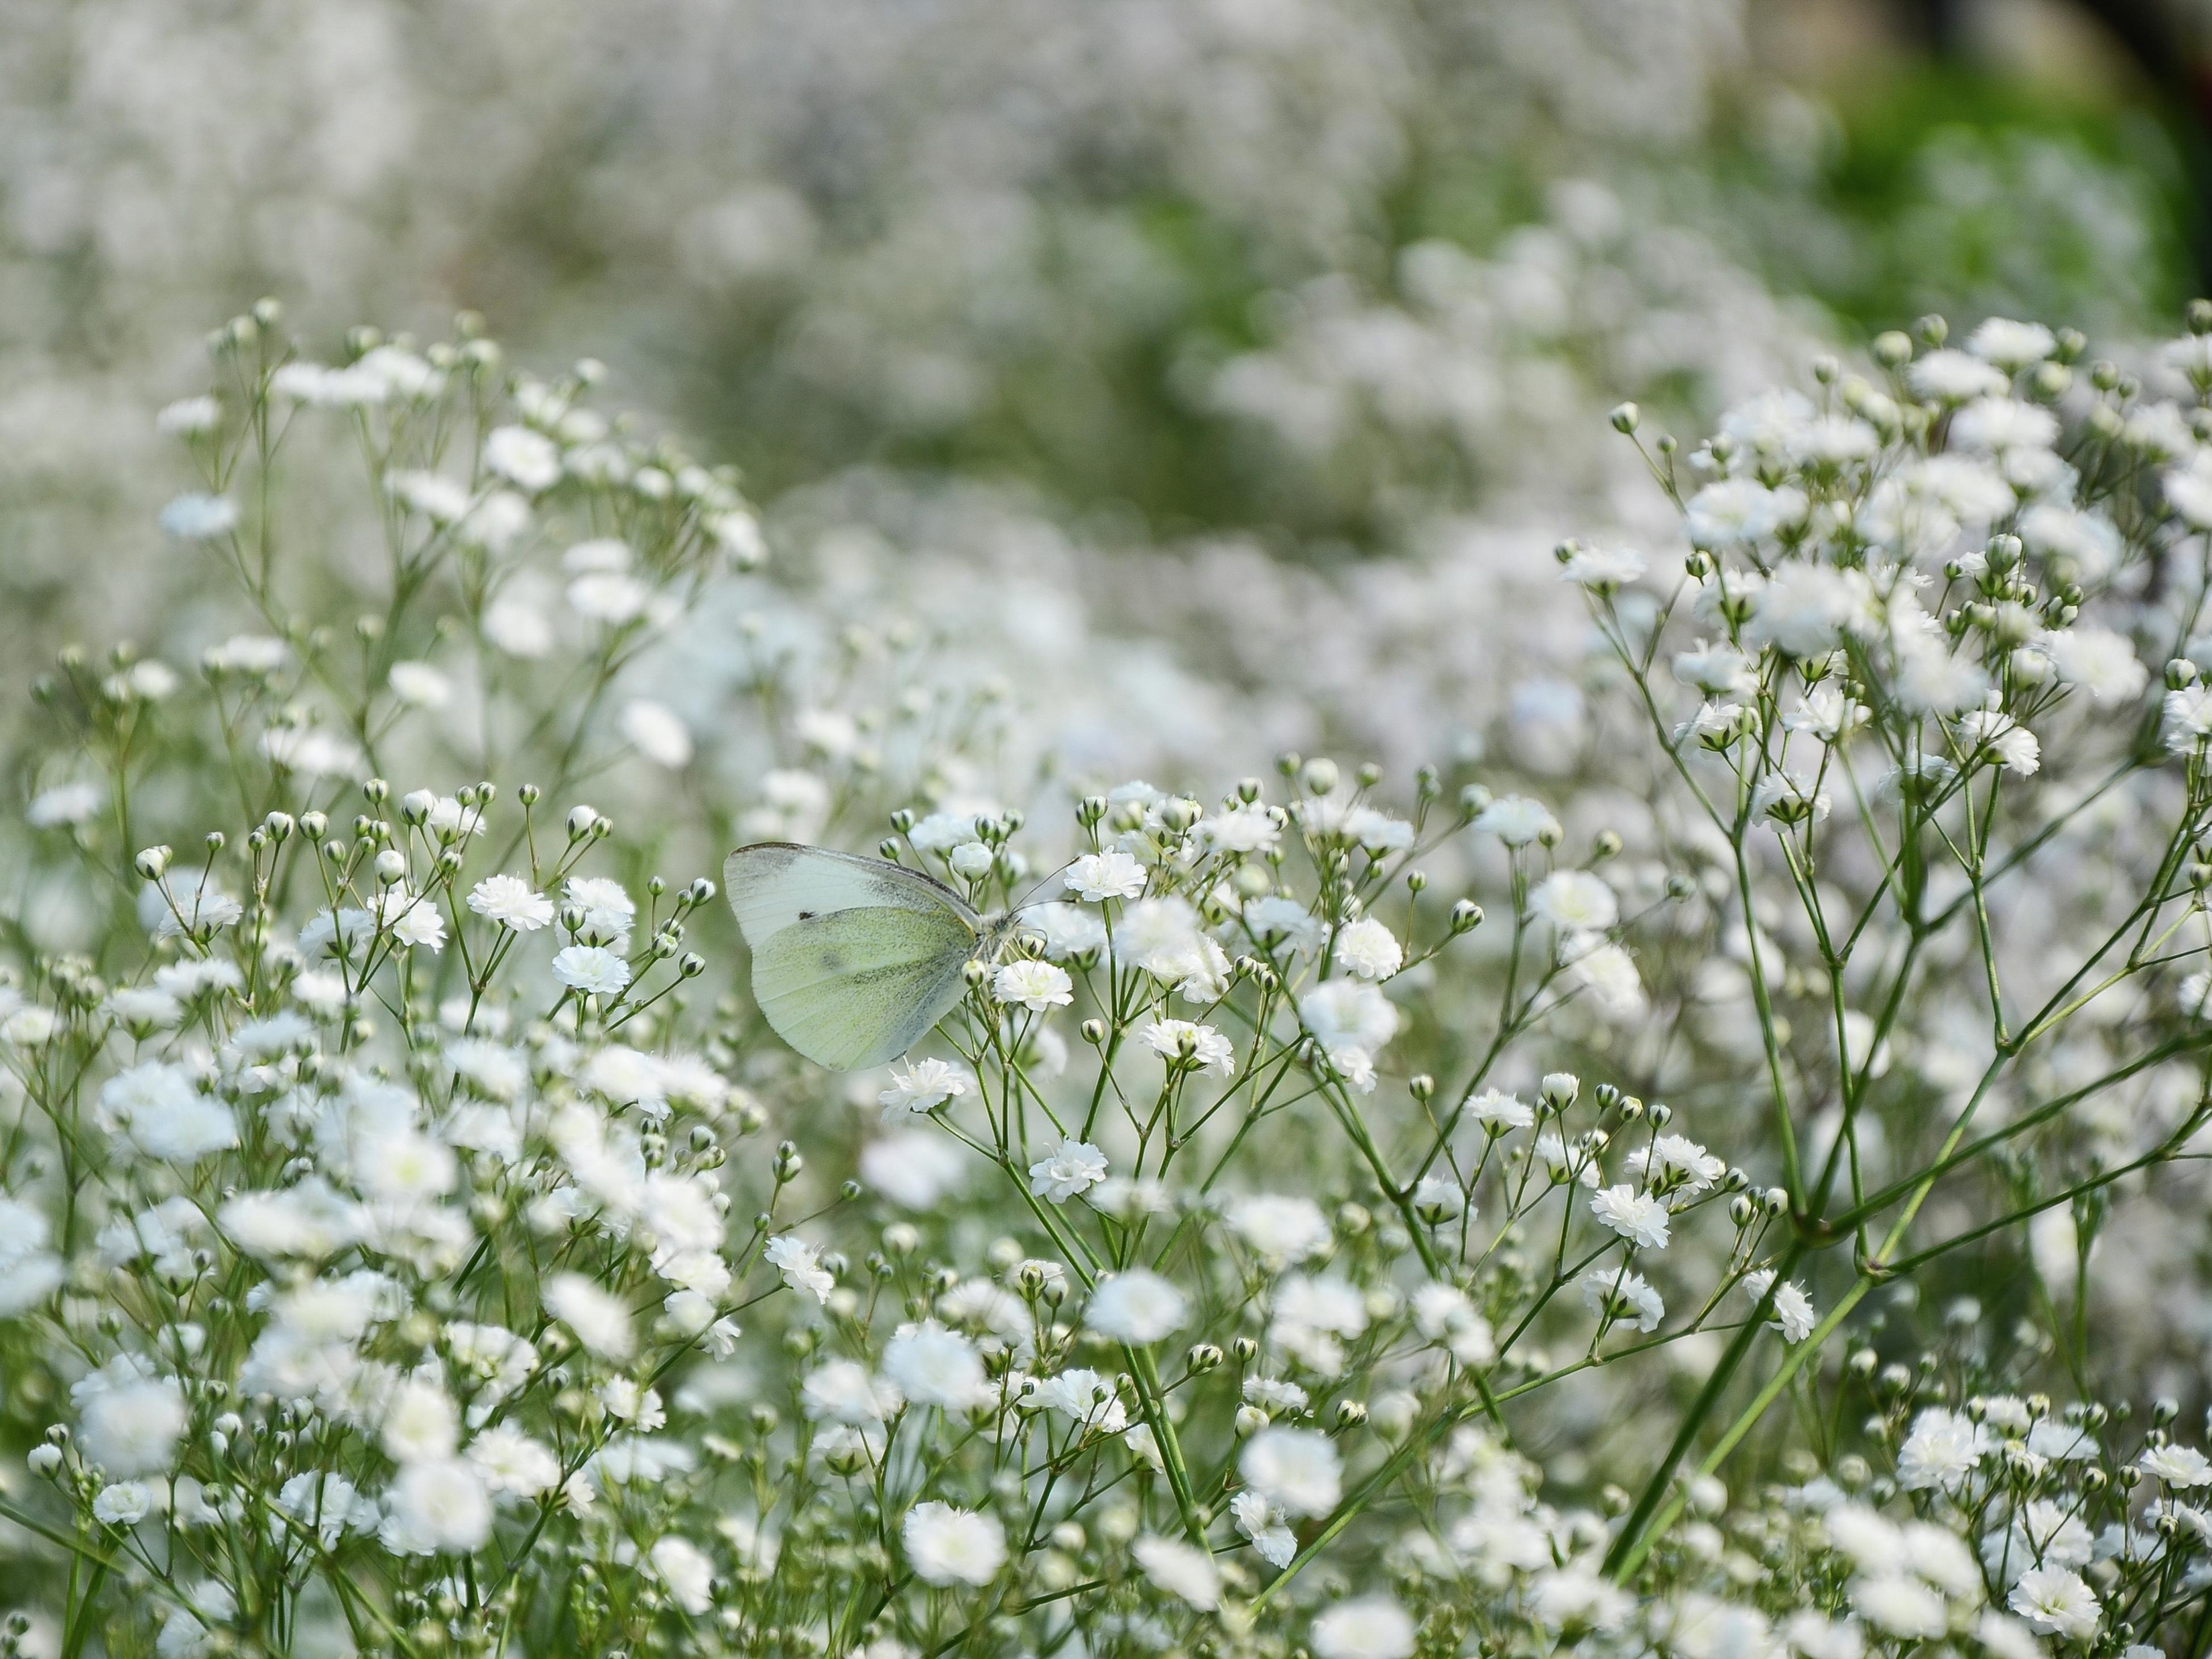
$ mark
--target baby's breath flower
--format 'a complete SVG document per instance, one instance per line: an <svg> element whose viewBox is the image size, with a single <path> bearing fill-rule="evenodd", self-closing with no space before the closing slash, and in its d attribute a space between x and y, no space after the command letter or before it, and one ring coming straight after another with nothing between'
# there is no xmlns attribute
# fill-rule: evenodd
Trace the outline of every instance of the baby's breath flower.
<svg viewBox="0 0 2212 1659"><path fill-rule="evenodd" d="M1143 894L1148 878L1143 866L1127 853L1118 848L1109 848L1105 852L1078 857L1063 875L1062 885L1087 902L1097 902L1109 899L1133 899Z"/></svg>
<svg viewBox="0 0 2212 1659"><path fill-rule="evenodd" d="M927 1583L940 1585L959 1583L979 1587L992 1582L1005 1566L1008 1553L1001 1523L989 1515L961 1510L939 1501L929 1500L914 1505L902 1522L901 1539L908 1565L916 1577Z"/></svg>
<svg viewBox="0 0 2212 1659"><path fill-rule="evenodd" d="M788 1288L813 1295L818 1303L826 1304L836 1283L833 1277L821 1264L818 1254L812 1246L795 1235L787 1234L770 1240L763 1254L769 1265L776 1268Z"/></svg>
<svg viewBox="0 0 2212 1659"><path fill-rule="evenodd" d="M1211 1554L1182 1540L1158 1536L1144 1536L1133 1541L1130 1552L1142 1571L1153 1583L1200 1612L1209 1612L1219 1607L1222 1592L1221 1575Z"/></svg>
<svg viewBox="0 0 2212 1659"><path fill-rule="evenodd" d="M1294 1516L1320 1516L1334 1508L1342 1495L1342 1460L1334 1444L1324 1435L1311 1430L1276 1425L1263 1429L1249 1442L1239 1456L1238 1469L1244 1480L1266 1503Z"/></svg>
<svg viewBox="0 0 2212 1659"><path fill-rule="evenodd" d="M1316 1618L1311 1632L1310 1644L1318 1659L1409 1659L1415 1648L1415 1625L1398 1602L1387 1596L1376 1595L1340 1601Z"/></svg>
<svg viewBox="0 0 2212 1659"><path fill-rule="evenodd" d="M1235 1053L1227 1037L1212 1026L1175 1019L1161 1019L1152 1022L1139 1033L1141 1041L1152 1051L1170 1060L1189 1060L1201 1069L1218 1076L1230 1076L1235 1072Z"/></svg>
<svg viewBox="0 0 2212 1659"><path fill-rule="evenodd" d="M972 1081L963 1070L943 1060L933 1057L906 1062L893 1068L889 1085L877 1095L885 1122L896 1121L916 1114L924 1114L966 1095Z"/></svg>
<svg viewBox="0 0 2212 1659"><path fill-rule="evenodd" d="M1103 1280L1092 1293L1085 1309L1085 1322L1091 1328L1116 1340L1139 1346L1158 1341L1182 1326L1188 1316L1188 1302L1181 1291L1162 1276L1145 1269L1129 1269Z"/></svg>
<svg viewBox="0 0 2212 1659"><path fill-rule="evenodd" d="M1601 1223L1639 1249L1662 1249L1670 1242L1670 1217L1665 1201L1626 1183L1606 1188L1592 1195L1589 1209Z"/></svg>
<svg viewBox="0 0 2212 1659"><path fill-rule="evenodd" d="M612 951L600 945L576 945L566 946L553 957L551 968L556 979L583 994L611 995L620 993L630 982L630 971L627 963Z"/></svg>
<svg viewBox="0 0 2212 1659"><path fill-rule="evenodd" d="M497 873L480 880L471 891L467 902L471 910L515 932L532 932L549 925L555 920L555 906L550 897L539 893L520 877Z"/></svg>
<svg viewBox="0 0 2212 1659"><path fill-rule="evenodd" d="M1023 1007L1032 1012L1042 1013L1053 1007L1068 1006L1073 1000L1073 981L1065 970L1048 962L1020 960L1000 965L992 978L993 995L1002 1004Z"/></svg>
<svg viewBox="0 0 2212 1659"><path fill-rule="evenodd" d="M1082 1193L1104 1179L1109 1167L1105 1154L1094 1146L1071 1139L1063 1139L1050 1154L1029 1166L1030 1192L1058 1204Z"/></svg>

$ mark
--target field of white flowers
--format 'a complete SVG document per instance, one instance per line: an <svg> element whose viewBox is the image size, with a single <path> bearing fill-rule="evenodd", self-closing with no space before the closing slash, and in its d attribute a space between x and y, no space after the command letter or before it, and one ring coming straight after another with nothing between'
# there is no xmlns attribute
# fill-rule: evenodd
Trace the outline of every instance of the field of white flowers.
<svg viewBox="0 0 2212 1659"><path fill-rule="evenodd" d="M0 844L0 1654L1079 1658L2201 1659L2212 1646L2212 1255L2203 1160L2212 1083L2212 304L2152 321L2149 198L2085 149L1941 150L1927 193L2039 231L2038 254L1951 270L1920 218L1912 283L1960 318L1870 331L1820 309L1730 216L1902 259L1790 171L1818 112L1746 81L1746 17L1707 0L1608 6L823 4L182 11L124 0L12 21L0 282L9 294L0 752L15 790ZM891 1065L830 1072L771 1030L724 887L726 854L767 841L880 857L1000 917L945 1020ZM1748 102L1768 169L1749 184L1711 160Z"/></svg>

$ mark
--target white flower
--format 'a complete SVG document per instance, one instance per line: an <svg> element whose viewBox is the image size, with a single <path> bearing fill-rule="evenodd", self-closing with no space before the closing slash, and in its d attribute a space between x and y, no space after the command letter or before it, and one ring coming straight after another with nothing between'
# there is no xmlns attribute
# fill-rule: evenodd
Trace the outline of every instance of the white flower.
<svg viewBox="0 0 2212 1659"><path fill-rule="evenodd" d="M928 1584L945 1585L957 1583L979 1587L991 1583L1003 1568L1008 1553L1001 1523L989 1515L960 1510L939 1501L916 1504L902 1520L901 1535L906 1557L915 1576Z"/></svg>
<svg viewBox="0 0 2212 1659"><path fill-rule="evenodd" d="M1792 658L1816 658L1832 648L1842 633L1865 633L1875 621L1874 593L1863 572L1793 562L1782 566L1759 592L1746 636L1770 644Z"/></svg>
<svg viewBox="0 0 2212 1659"><path fill-rule="evenodd" d="M563 1322L590 1352L603 1358L618 1361L628 1359L635 1351L635 1336L629 1309L623 1301L580 1273L566 1273L555 1275L545 1286L543 1297L548 1312Z"/></svg>
<svg viewBox="0 0 2212 1659"><path fill-rule="evenodd" d="M1863 1618L1888 1636L1908 1638L1933 1639L1948 1633L1950 1612L1942 1595L1899 1572L1887 1572L1854 1579L1849 1591L1852 1605Z"/></svg>
<svg viewBox="0 0 2212 1659"><path fill-rule="evenodd" d="M379 1432L381 1447L397 1462L403 1464L453 1456L459 1443L459 1414L454 1401L438 1382L412 1376L398 1384L386 1405Z"/></svg>
<svg viewBox="0 0 2212 1659"><path fill-rule="evenodd" d="M811 1245L795 1235L787 1234L770 1240L764 1252L764 1259L780 1273L787 1288L812 1294L819 1303L826 1304L835 1284L835 1279L821 1264L818 1254Z"/></svg>
<svg viewBox="0 0 2212 1659"><path fill-rule="evenodd" d="M100 1107L137 1147L153 1157L186 1165L240 1144L237 1123L231 1109L220 1100L200 1093L179 1067L146 1061L117 1074L101 1086Z"/></svg>
<svg viewBox="0 0 2212 1659"><path fill-rule="evenodd" d="M1415 1647L1415 1628L1410 1617L1396 1601L1388 1596L1374 1595L1340 1601L1314 1620L1310 1643L1317 1659L1409 1659Z"/></svg>
<svg viewBox="0 0 2212 1659"><path fill-rule="evenodd" d="M358 777L363 770L363 757L358 746L349 738L314 726L277 726L265 731L259 740L260 751L273 765L311 780L333 776Z"/></svg>
<svg viewBox="0 0 2212 1659"><path fill-rule="evenodd" d="M1423 1219L1436 1226L1458 1218L1467 1209L1466 1194L1456 1181L1431 1174L1420 1179L1412 1197L1412 1202L1416 1212Z"/></svg>
<svg viewBox="0 0 2212 1659"><path fill-rule="evenodd" d="M1477 831L1493 834L1510 847L1517 847L1561 835L1559 821L1543 804L1526 797L1509 795L1493 800L1477 815L1471 827Z"/></svg>
<svg viewBox="0 0 2212 1659"><path fill-rule="evenodd" d="M50 828L83 823L100 811L107 797L105 790L96 783L79 782L62 785L41 792L31 802L24 817L33 828Z"/></svg>
<svg viewBox="0 0 2212 1659"><path fill-rule="evenodd" d="M104 1524L122 1527L134 1526L152 1510L152 1495L144 1486L136 1481L125 1481L104 1487L95 1497L91 1509L94 1519Z"/></svg>
<svg viewBox="0 0 2212 1659"><path fill-rule="evenodd" d="M1327 981L1306 993L1297 1002L1302 1024L1326 1051L1348 1047L1370 1055L1387 1043L1396 1032L1400 1018L1397 1009L1377 988L1357 979L1340 978Z"/></svg>
<svg viewBox="0 0 2212 1659"><path fill-rule="evenodd" d="M1638 1248L1662 1249L1669 1243L1669 1212L1664 1200L1625 1183L1606 1188L1592 1195L1590 1209L1601 1222Z"/></svg>
<svg viewBox="0 0 2212 1659"><path fill-rule="evenodd" d="M2042 324L1992 317L1980 323L1966 340L1966 350L2010 374L2049 359L2057 344L2052 331Z"/></svg>
<svg viewBox="0 0 2212 1659"><path fill-rule="evenodd" d="M1240 914L1245 928L1254 939L1272 949L1285 945L1297 955L1312 956L1318 952L1324 933L1323 925L1302 902L1278 894L1247 900Z"/></svg>
<svg viewBox="0 0 2212 1659"><path fill-rule="evenodd" d="M1328 1250L1333 1236L1328 1218L1316 1203L1306 1196L1261 1194L1239 1198L1231 1202L1225 1213L1226 1223L1262 1260L1274 1266L1294 1265Z"/></svg>
<svg viewBox="0 0 2212 1659"><path fill-rule="evenodd" d="M492 1426L476 1436L468 1447L465 1455L491 1492L524 1498L536 1497L552 1489L561 1480L561 1463L554 1452L542 1443L509 1425Z"/></svg>
<svg viewBox="0 0 2212 1659"><path fill-rule="evenodd" d="M211 430L219 423L222 407L214 397L204 395L177 400L169 404L157 412L155 423L157 431L167 435L193 435Z"/></svg>
<svg viewBox="0 0 2212 1659"><path fill-rule="evenodd" d="M630 970L622 957L603 946L579 945L566 946L554 957L551 966L554 976L562 983L586 994L609 995L619 993L630 982Z"/></svg>
<svg viewBox="0 0 2212 1659"><path fill-rule="evenodd" d="M1127 1415L1110 1381L1094 1370L1072 1367L1042 1382L1029 1399L1037 1407L1057 1410L1077 1423L1106 1434L1121 1434L1127 1426Z"/></svg>
<svg viewBox="0 0 2212 1659"><path fill-rule="evenodd" d="M893 1067L889 1085L877 1095L886 1123L916 1114L923 1114L967 1094L971 1080L964 1070L941 1059L926 1058Z"/></svg>
<svg viewBox="0 0 2212 1659"><path fill-rule="evenodd" d="M1639 1330L1647 1333L1656 1329L1666 1316L1662 1299L1642 1276L1618 1267L1599 1266L1586 1272L1579 1281L1585 1305L1593 1314L1634 1323Z"/></svg>
<svg viewBox="0 0 2212 1659"><path fill-rule="evenodd" d="M1054 1006L1066 1006L1073 1001L1073 981L1066 971L1053 963L1033 960L1020 960L1001 965L994 973L992 982L994 996L1003 1004L1022 1006L1032 1012L1042 1013Z"/></svg>
<svg viewBox="0 0 2212 1659"><path fill-rule="evenodd" d="M1954 1489L1973 1471L1988 1443L1984 1431L1966 1416L1931 1406L1919 1412L1898 1457L1897 1482L1906 1490Z"/></svg>
<svg viewBox="0 0 2212 1659"><path fill-rule="evenodd" d="M2212 733L2212 682L2200 681L2179 690L2167 691L2162 705L2162 738L2169 751L2184 755L2201 746Z"/></svg>
<svg viewBox="0 0 2212 1659"><path fill-rule="evenodd" d="M1403 950L1398 939L1385 924L1372 918L1364 918L1346 927L1338 933L1334 953L1335 962L1358 977L1373 981L1385 980L1398 972L1403 963Z"/></svg>
<svg viewBox="0 0 2212 1659"><path fill-rule="evenodd" d="M1970 403L1955 413L1948 432L1952 448L1971 453L2001 454L2017 449L2047 450L2057 443L2061 431L2057 417L2047 410L2007 397L1986 397Z"/></svg>
<svg viewBox="0 0 2212 1659"><path fill-rule="evenodd" d="M580 577L569 585L565 593L570 608L585 619L618 628L645 616L653 605L653 590L634 577L617 573L599 573Z"/></svg>
<svg viewBox="0 0 2212 1659"><path fill-rule="evenodd" d="M496 428L485 436L481 457L487 470L534 494L551 487L561 477L560 453L550 440L524 427L510 425Z"/></svg>
<svg viewBox="0 0 2212 1659"><path fill-rule="evenodd" d="M1109 1165L1104 1153L1093 1145L1064 1138L1050 1154L1029 1167L1030 1192L1060 1204L1105 1179Z"/></svg>
<svg viewBox="0 0 2212 1659"><path fill-rule="evenodd" d="M1817 1324L1817 1316L1808 1291L1801 1284L1789 1281L1776 1290L1769 1328L1781 1332L1786 1343L1803 1341ZM1741 1284L1745 1293L1755 1303L1764 1298L1776 1275L1771 1268L1763 1268L1746 1275Z"/></svg>
<svg viewBox="0 0 2212 1659"><path fill-rule="evenodd" d="M1092 1292L1083 1315L1087 1327L1116 1340L1139 1346L1158 1341L1184 1324L1188 1312L1187 1300L1178 1288L1155 1273L1134 1267L1103 1280Z"/></svg>
<svg viewBox="0 0 2212 1659"><path fill-rule="evenodd" d="M1239 1455L1238 1469L1244 1481L1270 1504L1292 1516L1321 1516L1334 1509L1342 1496L1342 1461L1334 1443L1327 1435L1308 1429L1271 1425L1255 1434Z"/></svg>
<svg viewBox="0 0 2212 1659"><path fill-rule="evenodd" d="M1946 347L1923 354L1905 370L1907 384L1917 397L1936 403L1961 404L1978 397L2000 396L2010 390L2009 374L1963 351Z"/></svg>
<svg viewBox="0 0 2212 1659"><path fill-rule="evenodd" d="M900 1389L889 1380L872 1376L866 1366L853 1359L831 1359L809 1372L801 1388L802 1405L807 1417L857 1426L884 1421L897 1413L904 1401Z"/></svg>
<svg viewBox="0 0 2212 1659"><path fill-rule="evenodd" d="M911 1402L963 1412L988 1395L988 1387L980 1357L969 1340L931 1320L895 1335L884 1350L883 1373Z"/></svg>
<svg viewBox="0 0 2212 1659"><path fill-rule="evenodd" d="M2060 1567L2041 1566L2025 1571L2011 1591L2007 1605L2039 1633L2060 1635L2076 1641L2087 1641L2096 1634L2100 1621L2101 1606L2095 1594L2078 1573Z"/></svg>
<svg viewBox="0 0 2212 1659"><path fill-rule="evenodd" d="M2041 763L2040 743L2033 732L2000 712L1984 709L1972 711L1959 719L1958 728L1962 747L1970 757L1985 749L1998 759L2005 770L2021 776L2034 775Z"/></svg>
<svg viewBox="0 0 2212 1659"><path fill-rule="evenodd" d="M413 660L393 663L387 681L396 700L407 706L428 709L441 708L450 702L454 690L449 677L428 663Z"/></svg>
<svg viewBox="0 0 2212 1659"><path fill-rule="evenodd" d="M1156 1586L1200 1612L1218 1609L1221 1597L1221 1576L1211 1553L1181 1540L1147 1534L1134 1540L1130 1550L1142 1571Z"/></svg>
<svg viewBox="0 0 2212 1659"><path fill-rule="evenodd" d="M78 1433L78 1446L87 1462L112 1476L125 1478L165 1473L172 1465L179 1442L190 1422L190 1409L176 1379L144 1376L127 1359L118 1359L76 1383L71 1391L82 1411Z"/></svg>
<svg viewBox="0 0 2212 1659"><path fill-rule="evenodd" d="M583 912L582 933L586 939L609 945L616 950L622 950L635 919L635 903L619 882L602 878L570 877L563 885L564 902Z"/></svg>
<svg viewBox="0 0 2212 1659"><path fill-rule="evenodd" d="M381 1535L387 1547L398 1553L430 1555L442 1551L471 1552L481 1547L490 1536L494 1516L490 1495L478 1470L459 1459L412 1463L403 1468L387 1498L388 1511Z"/></svg>
<svg viewBox="0 0 2212 1659"><path fill-rule="evenodd" d="M1692 649L1677 653L1673 659L1673 672L1676 678L1713 696L1744 697L1756 695L1760 683L1742 653L1726 642L1713 642L1700 639Z"/></svg>
<svg viewBox="0 0 2212 1659"><path fill-rule="evenodd" d="M1685 508L1685 530L1693 547L1711 550L1747 545L1774 535L1778 531L1804 518L1808 504L1802 493L1792 489L1772 489L1749 477L1717 481L1697 491Z"/></svg>
<svg viewBox="0 0 2212 1659"><path fill-rule="evenodd" d="M2142 696L2148 683L2148 670L2139 659L2129 638L2112 629L2091 624L2045 632L2039 641L2061 680L2086 692L2094 704L2106 705L2132 703Z"/></svg>
<svg viewBox="0 0 2212 1659"><path fill-rule="evenodd" d="M1284 1513L1257 1492L1248 1488L1235 1494L1231 1500L1231 1515L1239 1531L1249 1540L1261 1557L1277 1568L1287 1567L1297 1553L1297 1541Z"/></svg>
<svg viewBox="0 0 2212 1659"><path fill-rule="evenodd" d="M675 712L659 702L641 699L629 702L623 711L618 724L623 737L643 758L665 769L678 772L689 764L693 757L696 745L689 728Z"/></svg>
<svg viewBox="0 0 2212 1659"><path fill-rule="evenodd" d="M1629 549L1575 545L1562 563L1561 580L1575 583L1600 593L1607 593L1640 579L1648 568L1648 562L1641 553Z"/></svg>
<svg viewBox="0 0 2212 1659"><path fill-rule="evenodd" d="M1170 1060L1189 1060L1204 1070L1217 1076L1230 1076L1235 1072L1235 1052L1227 1037L1211 1025L1175 1019L1155 1019L1139 1033L1140 1041L1155 1053ZM1189 1046L1188 1054L1183 1047L1187 1042Z"/></svg>
<svg viewBox="0 0 2212 1659"><path fill-rule="evenodd" d="M162 531L179 540L198 541L216 539L229 533L239 523L238 506L225 496L189 493L172 500L159 515Z"/></svg>
<svg viewBox="0 0 2212 1659"><path fill-rule="evenodd" d="M1236 853L1261 852L1279 844L1282 830L1274 812L1257 801L1238 805L1200 823L1194 831L1200 843L1210 850Z"/></svg>
<svg viewBox="0 0 2212 1659"><path fill-rule="evenodd" d="M2143 1473L2169 1486L2188 1489L2212 1484L2212 1462L2203 1453L2192 1448L2172 1444L2150 1448L2143 1452L2137 1462Z"/></svg>
<svg viewBox="0 0 2212 1659"><path fill-rule="evenodd" d="M694 1545L675 1534L665 1534L656 1541L647 1555L653 1570L679 1607L694 1617L705 1613L712 1604L713 1565L708 1557Z"/></svg>
<svg viewBox="0 0 2212 1659"><path fill-rule="evenodd" d="M1611 887L1596 875L1583 871L1565 870L1553 872L1534 889L1528 900L1530 913L1568 932L1601 932L1613 927L1619 919L1618 900Z"/></svg>
<svg viewBox="0 0 2212 1659"><path fill-rule="evenodd" d="M515 932L533 932L552 923L556 909L550 896L538 892L520 877L497 873L480 880L471 891L467 902L470 910Z"/></svg>
<svg viewBox="0 0 2212 1659"><path fill-rule="evenodd" d="M1087 902L1099 902L1108 899L1134 899L1143 893L1148 878L1144 866L1131 854L1117 848L1077 858L1062 876L1062 885Z"/></svg>
<svg viewBox="0 0 2212 1659"><path fill-rule="evenodd" d="M1503 1092L1493 1087L1484 1090L1467 1101L1465 1115L1492 1130L1500 1131L1532 1127L1534 1121L1534 1108L1511 1094Z"/></svg>
<svg viewBox="0 0 2212 1659"><path fill-rule="evenodd" d="M917 1211L928 1210L961 1185L969 1170L961 1147L950 1138L917 1129L886 1134L864 1146L859 1158L859 1176L868 1187L903 1208Z"/></svg>

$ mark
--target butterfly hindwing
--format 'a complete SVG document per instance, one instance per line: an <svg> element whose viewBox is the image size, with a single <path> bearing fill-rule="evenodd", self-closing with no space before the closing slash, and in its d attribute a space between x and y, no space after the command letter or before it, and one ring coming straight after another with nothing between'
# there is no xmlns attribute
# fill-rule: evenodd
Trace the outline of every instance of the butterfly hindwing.
<svg viewBox="0 0 2212 1659"><path fill-rule="evenodd" d="M801 1054L833 1070L859 1069L880 1065L906 1052L956 1005L964 988L963 969L976 943L975 929L948 906L928 909L868 905L794 920L754 945L752 978L755 999L777 1034Z"/></svg>

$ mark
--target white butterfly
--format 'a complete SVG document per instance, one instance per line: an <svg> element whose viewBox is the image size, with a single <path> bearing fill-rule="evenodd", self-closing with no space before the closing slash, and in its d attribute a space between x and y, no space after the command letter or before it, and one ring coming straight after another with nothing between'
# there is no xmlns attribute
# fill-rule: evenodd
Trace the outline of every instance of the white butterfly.
<svg viewBox="0 0 2212 1659"><path fill-rule="evenodd" d="M968 962L994 957L1013 926L1011 918L984 917L950 888L925 874L883 860L787 843L769 842L743 848L730 854L724 866L725 890L752 955L752 986L756 1000L777 1034L800 1054L832 1070L866 1069L897 1059L927 1035L961 1000Z"/></svg>

